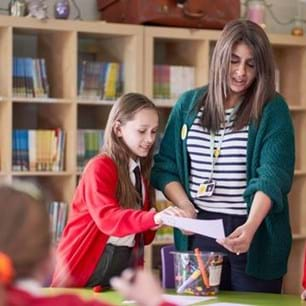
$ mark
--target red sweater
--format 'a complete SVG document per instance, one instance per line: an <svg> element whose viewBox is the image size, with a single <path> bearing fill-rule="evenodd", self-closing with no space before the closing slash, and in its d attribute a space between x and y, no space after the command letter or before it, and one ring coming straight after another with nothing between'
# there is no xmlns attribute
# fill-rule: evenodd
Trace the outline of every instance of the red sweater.
<svg viewBox="0 0 306 306"><path fill-rule="evenodd" d="M85 286L93 272L102 254L106 244L110 236L124 237L126 235L144 232L144 240L145 244L151 243L154 238L155 232L149 229L155 226L154 217L155 212L149 211L150 205L147 195L144 202L144 206L143 210L121 208L116 197L116 192L118 177L116 166L113 160L108 157L103 155L99 155L91 160L86 167L83 173L73 198L68 221L57 250L57 262L52 282L52 286L57 287L81 287ZM144 194L148 195L148 191Z"/></svg>
<svg viewBox="0 0 306 306"><path fill-rule="evenodd" d="M25 291L12 287L10 287L6 292L6 301L5 305L8 306L68 306L111 306L111 304L100 301L94 299L86 301L82 299L76 295L70 294L63 294L52 296L34 296L30 294ZM159 306L175 306L175 304L170 303L166 302L162 302Z"/></svg>

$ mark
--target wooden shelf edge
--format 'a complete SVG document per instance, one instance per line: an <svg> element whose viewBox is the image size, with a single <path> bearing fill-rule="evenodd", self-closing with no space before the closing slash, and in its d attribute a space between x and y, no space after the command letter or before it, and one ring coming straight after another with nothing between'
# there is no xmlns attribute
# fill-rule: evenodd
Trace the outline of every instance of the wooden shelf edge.
<svg viewBox="0 0 306 306"><path fill-rule="evenodd" d="M306 176L306 170L295 170L294 173L295 176Z"/></svg>
<svg viewBox="0 0 306 306"><path fill-rule="evenodd" d="M152 246L157 246L170 244L174 244L174 241L171 239L167 240L155 240L152 242Z"/></svg>
<svg viewBox="0 0 306 306"><path fill-rule="evenodd" d="M104 100L88 98L80 98L80 96L77 100L77 104L82 105L113 105L116 100Z"/></svg>
<svg viewBox="0 0 306 306"><path fill-rule="evenodd" d="M306 110L306 106L298 106L294 105L293 107L293 105L289 105L289 110L293 112L305 112Z"/></svg>
<svg viewBox="0 0 306 306"><path fill-rule="evenodd" d="M38 98L32 97L34 98L28 97L18 97L14 96L12 99L13 102L18 103L32 103L51 104L69 104L73 102L73 99L56 98L52 98L36 97Z"/></svg>
<svg viewBox="0 0 306 306"><path fill-rule="evenodd" d="M63 171L58 172L52 171L45 171L47 172L41 171L43 172L35 171L28 171L20 172L14 171L10 174L13 176L71 176L75 174L76 173Z"/></svg>
<svg viewBox="0 0 306 306"><path fill-rule="evenodd" d="M304 240L305 239L306 241L306 233L304 234L293 234L292 236L293 240Z"/></svg>

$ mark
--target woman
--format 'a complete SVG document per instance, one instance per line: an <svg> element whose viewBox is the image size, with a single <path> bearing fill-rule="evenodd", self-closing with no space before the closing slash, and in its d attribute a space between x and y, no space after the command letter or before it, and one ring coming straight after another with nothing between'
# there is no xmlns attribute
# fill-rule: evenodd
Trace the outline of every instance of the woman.
<svg viewBox="0 0 306 306"><path fill-rule="evenodd" d="M282 278L287 269L287 261L291 245L291 231L289 223L287 195L291 187L294 170L294 133L289 111L285 99L275 91L275 68L272 49L266 34L261 27L251 21L235 20L226 25L214 49L210 70L210 80L208 86L188 91L181 96L171 113L159 153L156 157L151 177L153 186L163 191L167 198L183 210L189 217L203 219L222 219L225 227L226 238L218 241L198 235L184 235L176 230L175 235L176 248L181 250L198 248L209 251L222 251L228 255L222 271L221 289L242 291L281 292Z"/></svg>

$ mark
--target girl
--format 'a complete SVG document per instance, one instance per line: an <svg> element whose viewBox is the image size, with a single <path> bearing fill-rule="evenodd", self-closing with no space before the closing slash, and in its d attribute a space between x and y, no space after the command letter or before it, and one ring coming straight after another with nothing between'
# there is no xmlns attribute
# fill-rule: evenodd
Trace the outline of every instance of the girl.
<svg viewBox="0 0 306 306"><path fill-rule="evenodd" d="M43 296L41 290L41 285L51 270L52 264L50 249L51 249L51 236L49 230L49 217L47 211L47 205L40 192L35 186L28 184L15 182L13 186L3 185L0 186L0 299L0 306L41 306L46 305L50 306L54 305L67 306L71 305L76 306L111 306L109 304L97 301L84 301L72 294L65 294L50 296ZM152 302L151 306L174 306L173 304L162 301L162 290L156 280L148 273L142 274L142 282L147 285L142 285L137 282L134 285L125 277L115 279L115 285L126 297L126 293L123 289L129 287L129 297L135 300L140 306L144 300L139 295L139 290L143 286L146 291L147 297ZM136 273L136 280L139 278ZM147 287L151 288L148 292Z"/></svg>
<svg viewBox="0 0 306 306"><path fill-rule="evenodd" d="M143 264L143 245L152 242L156 227L161 224L161 214L166 213L185 216L183 212L172 207L163 212L157 213L151 208L154 201L154 192L149 184L149 179L155 140L159 122L157 108L150 100L141 94L130 93L121 97L114 105L111 111L106 125L104 143L101 153L90 161L85 168L72 201L70 216L57 250L58 259L53 279L52 286L93 287L97 286L108 287L110 278L121 273L127 267ZM141 179L133 172L138 168L141 172Z"/></svg>
<svg viewBox="0 0 306 306"><path fill-rule="evenodd" d="M287 262L291 245L291 232L288 213L288 194L292 184L295 158L294 147L294 132L289 110L284 98L275 91L275 69L272 49L267 36L263 29L255 23L245 20L233 20L226 25L214 49L210 69L210 80L208 86L189 91L182 95L172 111L152 172L152 185L163 191L170 201L184 210L189 217L204 219L223 219L227 238L219 241L195 234L187 236L175 230L176 247L180 250L199 248L205 251L220 251L227 254L223 268L220 289L242 291L281 292L282 278L287 269Z"/></svg>

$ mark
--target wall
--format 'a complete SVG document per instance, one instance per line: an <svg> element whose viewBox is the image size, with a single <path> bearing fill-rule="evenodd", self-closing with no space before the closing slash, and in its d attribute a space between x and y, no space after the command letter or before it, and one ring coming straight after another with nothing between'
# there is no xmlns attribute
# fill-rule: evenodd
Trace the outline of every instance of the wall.
<svg viewBox="0 0 306 306"><path fill-rule="evenodd" d="M272 9L275 14L279 19L283 21L287 21L293 18L297 13L297 0L287 1L289 0L265 0L267 3L272 5ZM97 9L96 0L75 0L81 10L83 20L94 20L99 19L99 15ZM284 26L280 25L273 21L269 13L267 13L266 23L268 32L290 33L291 25ZM53 7L56 0L45 0L48 6L48 14L50 18L53 18ZM0 8L7 8L9 0L0 0ZM71 11L70 17L72 20L75 15L76 17L76 12L73 8ZM305 19L306 13L306 4L304 4L303 13ZM242 4L242 15L244 11L244 5ZM242 2L243 4L246 0L243 0ZM1 13L5 14L5 12L0 12ZM35 0L33 1L39 1Z"/></svg>

